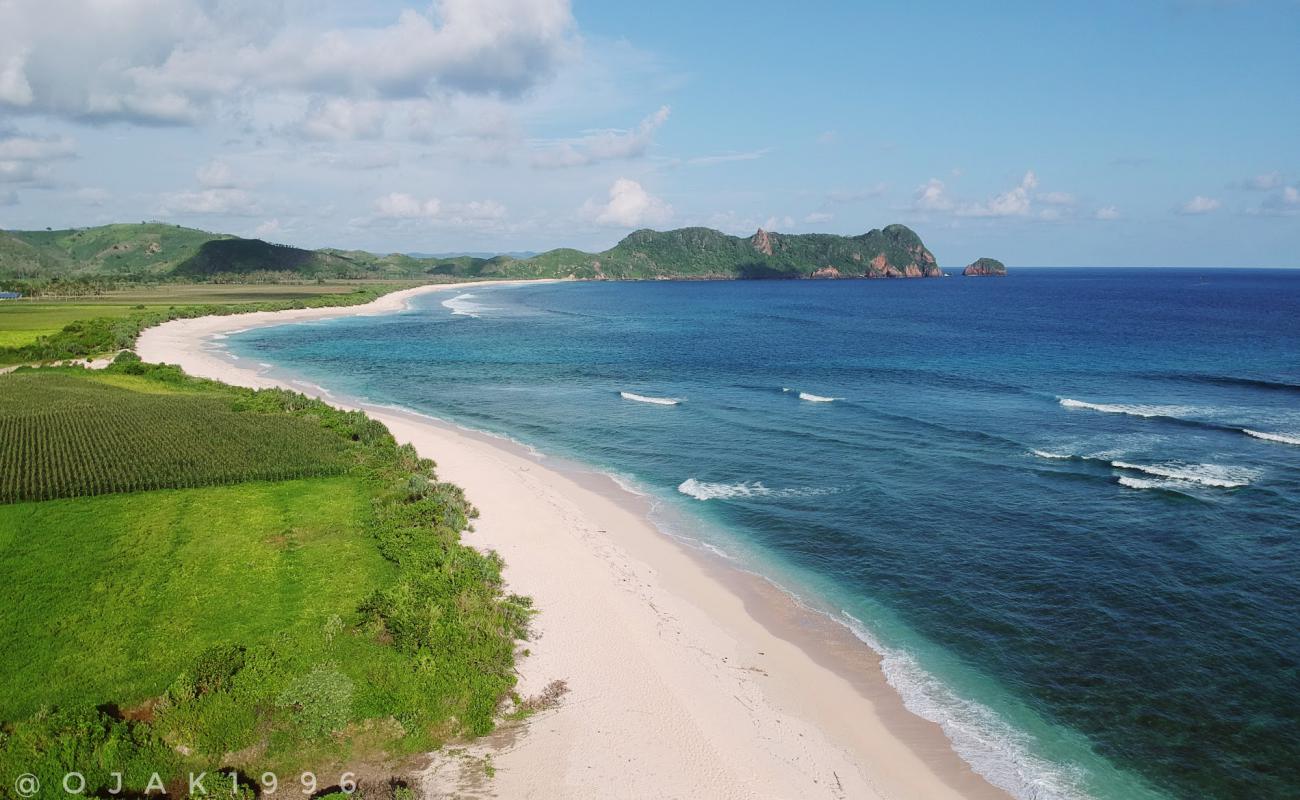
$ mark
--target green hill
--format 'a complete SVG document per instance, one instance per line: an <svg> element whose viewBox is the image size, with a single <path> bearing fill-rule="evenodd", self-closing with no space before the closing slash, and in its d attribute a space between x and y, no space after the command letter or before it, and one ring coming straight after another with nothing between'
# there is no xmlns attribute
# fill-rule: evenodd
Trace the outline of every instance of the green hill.
<svg viewBox="0 0 1300 800"><path fill-rule="evenodd" d="M686 228L663 232L639 229L609 250L594 254L568 249L554 250L509 266L510 271L538 277L564 277L622 279L712 278L717 279L893 277L938 277L943 275L932 253L925 247L918 235L906 226L896 224L851 237L826 234L779 234L760 230L748 238L732 236L707 228Z"/></svg>
<svg viewBox="0 0 1300 800"><path fill-rule="evenodd" d="M116 224L90 228L44 231L0 231L0 277L31 279L60 277L67 278L102 277L139 278L168 276L181 264L196 255L202 246L208 242L232 238L226 235L158 223Z"/></svg>
<svg viewBox="0 0 1300 800"><path fill-rule="evenodd" d="M697 226L668 231L638 230L608 250L596 254L562 247L523 260L506 255L484 258L474 256L426 257L333 249L309 250L155 223L113 225L76 230L0 232L0 281L173 279L191 281L247 281L320 279L439 278L732 279L793 278L927 277L944 275L916 232L898 223L856 236L772 233L761 229L748 239Z"/></svg>

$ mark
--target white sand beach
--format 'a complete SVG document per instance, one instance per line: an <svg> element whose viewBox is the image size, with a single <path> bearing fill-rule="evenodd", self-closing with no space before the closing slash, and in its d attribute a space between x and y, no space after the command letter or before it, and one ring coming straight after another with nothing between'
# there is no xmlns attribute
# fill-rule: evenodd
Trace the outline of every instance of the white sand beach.
<svg viewBox="0 0 1300 800"><path fill-rule="evenodd" d="M612 479L554 468L518 447L414 413L365 406L397 436L437 462L440 478L461 485L482 514L465 541L503 555L510 591L533 596L538 611L528 655L520 660L520 694L536 695L554 680L569 686L558 706L468 747L474 755L490 754L495 776L460 768L464 758L435 754L423 779L429 796L528 798L991 798L1008 796L974 773L954 752L938 726L909 713L881 674L878 657L843 627L801 607L766 581L664 535L649 522L646 499L618 487ZM398 311L418 293L467 290L461 284L430 286L390 294L366 306L269 312L173 321L143 333L135 350L147 361L177 364L192 374L258 389L279 383L222 355L210 337L255 326ZM296 384L287 387L345 406L331 395Z"/></svg>

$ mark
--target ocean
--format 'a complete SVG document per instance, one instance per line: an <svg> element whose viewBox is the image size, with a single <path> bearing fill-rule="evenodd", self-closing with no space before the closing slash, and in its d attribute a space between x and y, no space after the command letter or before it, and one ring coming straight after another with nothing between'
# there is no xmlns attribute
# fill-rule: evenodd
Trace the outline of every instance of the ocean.
<svg viewBox="0 0 1300 800"><path fill-rule="evenodd" d="M411 408L607 471L656 500L666 531L715 549L770 578L848 626L883 655L887 678L915 712L941 723L956 748L976 769L1020 798L1300 798L1300 271L1185 269L1017 269L1007 279L592 283L477 288L420 297L407 313L250 330L222 342L235 354L344 395Z"/></svg>

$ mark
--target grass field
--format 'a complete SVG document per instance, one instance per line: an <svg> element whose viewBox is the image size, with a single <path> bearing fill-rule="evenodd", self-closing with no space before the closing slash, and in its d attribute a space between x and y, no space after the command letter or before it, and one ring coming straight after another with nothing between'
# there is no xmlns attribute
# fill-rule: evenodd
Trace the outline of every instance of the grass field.
<svg viewBox="0 0 1300 800"><path fill-rule="evenodd" d="M110 698L127 708L159 695L205 648L231 641L254 646L266 644L283 634L296 639L320 639L331 616L352 616L368 590L392 577L393 568L359 532L365 528L370 495L357 480L337 477L4 505L0 505L0 558L6 577L0 588L0 658L0 719L13 720L33 713L42 705L96 704Z"/></svg>
<svg viewBox="0 0 1300 800"><path fill-rule="evenodd" d="M370 281L363 284L355 282L292 285L270 284L229 285L225 284L174 284L110 292L100 295L63 298L26 298L15 300L0 300L0 348L19 347L35 342L38 337L55 334L71 323L94 318L121 318L143 311L156 312L183 305L234 304L301 301L329 294L347 294L362 286L381 285L385 282Z"/></svg>
<svg viewBox="0 0 1300 800"><path fill-rule="evenodd" d="M292 470L316 461L347 467L343 474L277 481L247 480L218 485L0 504L0 757L0 797L20 772L41 776L43 797L63 796L57 780L71 768L85 773L88 795L99 796L114 784L113 768L125 770L128 795L137 796L154 770L173 778L191 770L334 769L359 762L374 765L493 729L500 704L514 686L514 655L530 614L528 599L503 595L500 560L459 543L473 512L458 488L437 482L432 463L396 443L382 424L281 389L256 392L185 377L177 369L123 359L102 373L70 367L0 374L0 425L22 420L24 449L0 465L4 481L76 489L94 474L189 475L184 481L232 480L262 467Z"/></svg>

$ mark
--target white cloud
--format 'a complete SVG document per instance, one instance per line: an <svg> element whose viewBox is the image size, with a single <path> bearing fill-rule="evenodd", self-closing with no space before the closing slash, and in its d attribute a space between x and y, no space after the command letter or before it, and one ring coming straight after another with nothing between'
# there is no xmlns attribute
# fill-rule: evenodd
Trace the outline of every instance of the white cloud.
<svg viewBox="0 0 1300 800"><path fill-rule="evenodd" d="M250 194L242 189L222 188L211 188L194 191L186 191L164 194L158 213L162 216L191 215L250 216L260 213L258 204Z"/></svg>
<svg viewBox="0 0 1300 800"><path fill-rule="evenodd" d="M589 198L579 210L580 216L601 225L624 228L663 224L673 215L673 209L668 203L646 191L639 182L625 178L619 178L610 186L608 203L601 203Z"/></svg>
<svg viewBox="0 0 1300 800"><path fill-rule="evenodd" d="M1120 218L1120 213L1116 206L1111 205L1098 208L1094 213L1094 218L1098 220L1107 221L1112 221Z"/></svg>
<svg viewBox="0 0 1300 800"><path fill-rule="evenodd" d="M1185 215L1199 215L1212 212L1220 208L1221 204L1219 200L1205 196L1197 195L1186 202L1179 207L1178 213Z"/></svg>
<svg viewBox="0 0 1300 800"><path fill-rule="evenodd" d="M112 197L111 193L102 188L96 187L83 187L75 191L73 195L77 200L87 205L96 207L105 205Z"/></svg>
<svg viewBox="0 0 1300 800"><path fill-rule="evenodd" d="M644 155L653 140L654 133L666 122L670 114L670 106L662 106L655 112L644 118L637 127L629 130L610 130L593 132L575 140L542 145L542 149L535 153L532 160L533 165L546 168L577 167L605 161L635 158Z"/></svg>
<svg viewBox="0 0 1300 800"><path fill-rule="evenodd" d="M387 106L377 101L369 100L355 101L343 98L316 98L311 101L306 114L298 126L298 130L309 139L324 140L344 140L375 139L382 135L386 119Z"/></svg>
<svg viewBox="0 0 1300 800"><path fill-rule="evenodd" d="M1048 205L1061 206L1073 206L1076 201L1075 197L1071 194L1067 192L1053 191L1038 194L1035 198Z"/></svg>
<svg viewBox="0 0 1300 800"><path fill-rule="evenodd" d="M83 119L172 124L193 123L221 104L243 102L259 95L292 94L325 98L374 99L426 98L456 93L517 96L549 79L578 46L569 0L436 0L426 11L402 10L391 24L322 31L307 13L289 13L312 8L284 2L253 3L240 0L46 0L37 2L0 2L0 85L0 103L30 111Z"/></svg>
<svg viewBox="0 0 1300 800"><path fill-rule="evenodd" d="M1283 186L1283 179L1281 173L1275 171L1261 174L1231 184L1232 188L1244 189L1254 191L1270 191Z"/></svg>
<svg viewBox="0 0 1300 800"><path fill-rule="evenodd" d="M982 203L969 204L958 208L956 213L960 216L981 217L1004 217L1029 215L1031 208L1031 192L1039 186L1036 174L1031 170L1026 172L1019 185L1008 191L997 195Z"/></svg>
<svg viewBox="0 0 1300 800"><path fill-rule="evenodd" d="M214 160L200 167L195 174L200 185L207 188L220 188L224 189L245 187L247 183L236 179L230 166L227 162L220 160Z"/></svg>
<svg viewBox="0 0 1300 800"><path fill-rule="evenodd" d="M1271 194L1260 204L1259 208L1249 213L1267 216L1290 216L1300 214L1300 191L1297 187L1288 185Z"/></svg>
<svg viewBox="0 0 1300 800"><path fill-rule="evenodd" d="M379 198L375 203L375 214L377 218L393 219L436 218L441 210L441 202L436 198L421 200L407 193L394 192Z"/></svg>
<svg viewBox="0 0 1300 800"><path fill-rule="evenodd" d="M0 131L0 182L15 183L35 183L48 181L52 162L74 157L76 153L74 141L64 136L40 137Z"/></svg>
<svg viewBox="0 0 1300 800"><path fill-rule="evenodd" d="M255 237L264 239L277 233L281 228L281 224L278 218L272 218L258 225L254 230Z"/></svg>
<svg viewBox="0 0 1300 800"><path fill-rule="evenodd" d="M811 212L804 218L804 222L808 224L818 224L831 221L834 217L834 215L828 212Z"/></svg>
<svg viewBox="0 0 1300 800"><path fill-rule="evenodd" d="M33 99L33 94L25 74L26 51L19 51L11 55L7 60L0 64L0 104L7 104L20 107L29 105Z"/></svg>
<svg viewBox="0 0 1300 800"><path fill-rule="evenodd" d="M936 178L932 178L916 190L913 208L924 211L947 211L952 209L954 204L948 194L944 182Z"/></svg>
<svg viewBox="0 0 1300 800"><path fill-rule="evenodd" d="M794 219L788 215L780 217L774 215L767 218L761 227L765 230L770 231L776 231L780 229L788 230L794 227L795 223Z"/></svg>
<svg viewBox="0 0 1300 800"><path fill-rule="evenodd" d="M696 166L705 166L723 163L758 160L770 152L770 148L764 148L759 150L740 152L724 153L690 158L685 161L686 164Z"/></svg>

